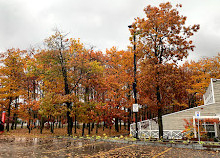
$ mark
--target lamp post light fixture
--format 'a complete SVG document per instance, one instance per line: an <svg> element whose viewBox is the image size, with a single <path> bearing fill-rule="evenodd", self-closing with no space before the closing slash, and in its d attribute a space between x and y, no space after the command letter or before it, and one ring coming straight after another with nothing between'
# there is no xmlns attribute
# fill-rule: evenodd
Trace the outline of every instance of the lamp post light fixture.
<svg viewBox="0 0 220 158"><path fill-rule="evenodd" d="M133 46L134 56L134 75L133 90L135 102L136 105L137 103L137 92L136 88L137 84L136 75L136 51L135 53L136 49L136 43L135 45L136 40L136 37L134 32L133 38L133 42L134 42ZM136 134L135 138L138 139L138 134L137 119L137 113L139 112L135 112L135 117L136 131L135 129L136 133ZM127 26L130 28L132 28L132 25Z"/></svg>

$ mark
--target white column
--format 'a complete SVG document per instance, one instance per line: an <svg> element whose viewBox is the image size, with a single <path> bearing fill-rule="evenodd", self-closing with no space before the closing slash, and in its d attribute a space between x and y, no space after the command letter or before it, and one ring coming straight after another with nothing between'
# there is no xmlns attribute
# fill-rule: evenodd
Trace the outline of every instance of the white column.
<svg viewBox="0 0 220 158"><path fill-rule="evenodd" d="M194 138L197 138L196 126L195 121L195 116L193 116L193 121L194 133Z"/></svg>
<svg viewBox="0 0 220 158"><path fill-rule="evenodd" d="M214 127L215 133L215 137L218 137L218 131L216 122L214 122Z"/></svg>

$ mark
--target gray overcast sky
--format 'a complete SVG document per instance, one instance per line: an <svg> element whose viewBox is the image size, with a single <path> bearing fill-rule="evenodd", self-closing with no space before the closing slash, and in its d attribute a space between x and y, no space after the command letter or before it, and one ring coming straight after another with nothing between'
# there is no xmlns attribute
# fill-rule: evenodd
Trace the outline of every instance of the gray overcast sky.
<svg viewBox="0 0 220 158"><path fill-rule="evenodd" d="M105 49L115 46L119 49L126 49L129 44L129 31L127 26L133 22L135 17L145 17L143 10L148 4L158 6L159 3L167 1L165 0L0 0L0 50L1 52L13 47L16 48L26 49L31 46L37 46L42 44L44 39L51 35L53 33L52 29L56 27L65 32L70 32L69 36L75 38L80 38L82 42L88 46L91 45L95 46L95 49L105 51ZM216 56L219 51L220 53L220 13L219 9L220 5L220 0L171 0L172 4L175 5L180 2L183 6L180 11L182 15L187 16L187 25L197 24L201 24L201 29L195 35L193 38L196 48L194 52L190 53L189 59L197 60L200 56Z"/></svg>

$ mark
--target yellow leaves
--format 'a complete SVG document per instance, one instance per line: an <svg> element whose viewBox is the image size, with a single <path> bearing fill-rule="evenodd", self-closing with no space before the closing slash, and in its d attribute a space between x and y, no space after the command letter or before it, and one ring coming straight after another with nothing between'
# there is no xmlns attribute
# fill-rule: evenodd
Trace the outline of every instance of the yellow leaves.
<svg viewBox="0 0 220 158"><path fill-rule="evenodd" d="M50 115L55 117L56 116L60 116L67 112L68 109L67 108L66 104L69 103L74 103L74 104L78 103L78 99L74 94L64 95L60 95L53 92L51 93L47 93L44 98L41 99L40 104L40 114L46 116L50 116Z"/></svg>
<svg viewBox="0 0 220 158"><path fill-rule="evenodd" d="M90 68L90 72L93 73L101 73L105 70L104 69L101 65L100 67L100 62L94 61L93 61L89 63Z"/></svg>

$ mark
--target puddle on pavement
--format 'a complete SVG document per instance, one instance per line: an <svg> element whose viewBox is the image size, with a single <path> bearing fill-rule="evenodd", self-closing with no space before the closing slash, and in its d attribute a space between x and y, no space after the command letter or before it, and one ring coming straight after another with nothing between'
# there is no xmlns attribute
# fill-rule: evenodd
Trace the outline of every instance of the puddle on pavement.
<svg viewBox="0 0 220 158"><path fill-rule="evenodd" d="M118 144L114 143L113 145L113 143L103 142L103 143L91 145L89 146L85 146L82 150L84 154L91 154L101 152L105 152L115 148L123 146L123 144Z"/></svg>
<svg viewBox="0 0 220 158"><path fill-rule="evenodd" d="M9 145L16 146L29 147L41 145L46 144L51 144L52 141L53 143L53 139L49 139L35 138L30 138L20 137L17 137L13 138L1 138L0 141L0 148L4 146L2 145L3 143L5 147L6 144L6 146Z"/></svg>
<svg viewBox="0 0 220 158"><path fill-rule="evenodd" d="M71 154L71 156L77 156L75 157L82 156L86 156L96 154L100 152L107 152L113 149L115 149L119 148L123 146L126 146L126 144L118 144L116 143L100 142L91 141L87 144L83 144L83 142L77 142L78 144L77 146L68 148L61 151L61 150L56 152L56 156L61 156ZM47 153L46 155L50 156L54 155L54 152L50 152L52 153Z"/></svg>
<svg viewBox="0 0 220 158"><path fill-rule="evenodd" d="M64 149L65 150L77 147L78 148L79 146L79 148L87 144L92 143L88 141L74 140L64 140L60 142L54 142L50 144L48 144L46 150L49 151L53 152L60 149ZM38 147L42 149L44 148Z"/></svg>
<svg viewBox="0 0 220 158"><path fill-rule="evenodd" d="M18 137L14 138L8 138L0 139L0 148L2 152L0 153L7 157L8 153L10 153L10 156L14 154L22 156L22 157L29 154L34 155L37 157L40 155L45 155L50 156L57 157L69 154L70 153L75 156L80 155L88 155L100 152L105 152L115 148L123 146L122 144L104 142L100 142L87 140L79 140L68 138L36 138L31 138Z"/></svg>

